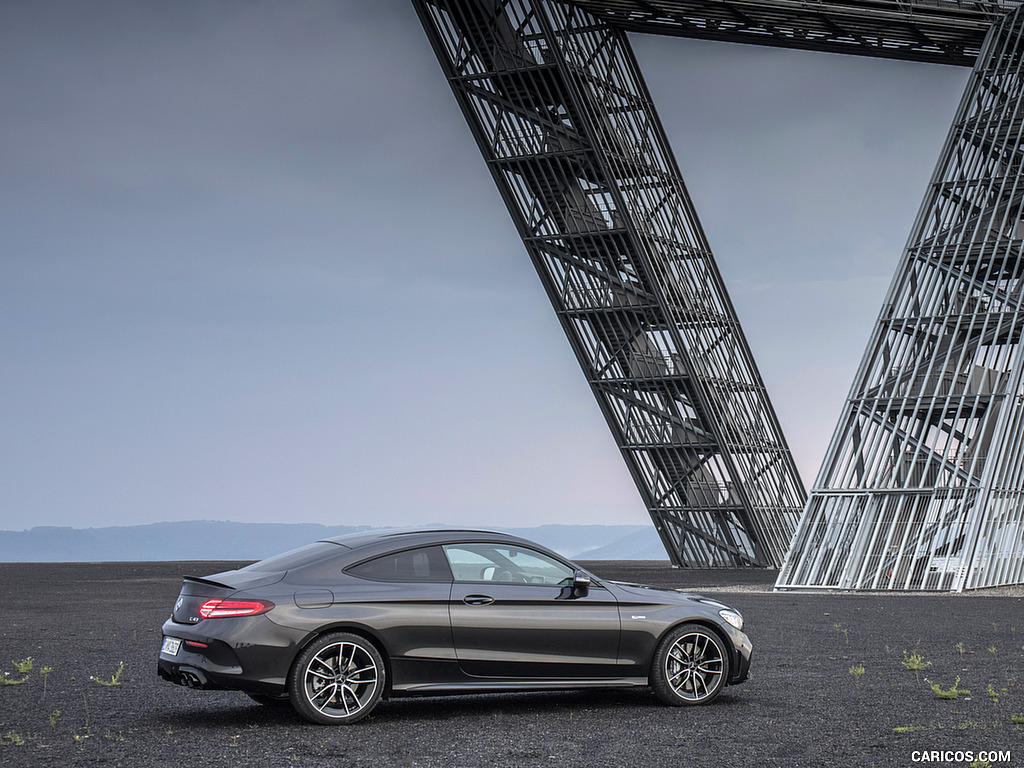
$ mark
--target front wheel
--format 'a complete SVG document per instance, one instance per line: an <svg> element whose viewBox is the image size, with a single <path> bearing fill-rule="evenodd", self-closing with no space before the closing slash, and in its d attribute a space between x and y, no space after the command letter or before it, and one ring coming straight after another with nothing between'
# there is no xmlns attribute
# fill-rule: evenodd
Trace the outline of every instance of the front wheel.
<svg viewBox="0 0 1024 768"><path fill-rule="evenodd" d="M719 695L727 680L729 671L729 657L725 642L713 631L702 625L690 623L679 626L668 633L659 645L654 655L650 677L653 690L661 701L672 706L695 705L710 702Z"/></svg>
<svg viewBox="0 0 1024 768"><path fill-rule="evenodd" d="M382 657L373 644L361 636L347 633L334 633L320 637L299 654L289 675L288 687L293 707L304 718L317 724L347 724L355 722L368 715L377 704L383 692L385 683L385 667Z"/></svg>

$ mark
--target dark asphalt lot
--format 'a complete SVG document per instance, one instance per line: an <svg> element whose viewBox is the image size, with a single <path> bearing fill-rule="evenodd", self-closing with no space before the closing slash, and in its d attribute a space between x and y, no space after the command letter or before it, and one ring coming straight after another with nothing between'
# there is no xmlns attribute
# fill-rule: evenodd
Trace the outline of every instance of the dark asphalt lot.
<svg viewBox="0 0 1024 768"><path fill-rule="evenodd" d="M768 590L775 573L722 571L696 573L669 569L665 563L589 563L600 576L708 591L743 611L755 650L752 680L728 690L709 707L678 709L663 706L647 691L603 691L407 699L384 702L370 718L349 728L307 725L288 709L265 709L238 693L193 691L162 682L155 673L162 624L176 598L182 574L208 574L232 565L219 563L0 564L0 670L21 679L13 663L32 656L33 668L22 685L0 685L0 766L108 765L113 766L490 766L862 766L971 765L971 760L915 762L918 751L1010 751L1010 759L992 766L1024 766L1024 600L1018 596L896 596L773 594ZM956 678L971 693L950 701L937 698L926 679L950 689ZM917 675L903 666L904 651L931 663ZM110 680L123 661L120 685L102 686L90 677ZM848 670L863 664L859 683Z"/></svg>

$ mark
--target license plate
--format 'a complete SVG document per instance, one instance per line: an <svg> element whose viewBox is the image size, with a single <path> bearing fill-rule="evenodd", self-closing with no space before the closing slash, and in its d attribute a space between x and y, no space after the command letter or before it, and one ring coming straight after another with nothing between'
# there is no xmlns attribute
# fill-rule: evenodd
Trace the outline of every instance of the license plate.
<svg viewBox="0 0 1024 768"><path fill-rule="evenodd" d="M173 656L177 655L182 641L180 639L169 637L165 637L162 644L161 653L164 653Z"/></svg>

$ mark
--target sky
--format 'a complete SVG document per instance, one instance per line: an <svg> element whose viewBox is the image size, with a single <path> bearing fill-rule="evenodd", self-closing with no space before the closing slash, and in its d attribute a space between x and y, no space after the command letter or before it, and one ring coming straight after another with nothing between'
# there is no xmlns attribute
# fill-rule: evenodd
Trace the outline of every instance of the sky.
<svg viewBox="0 0 1024 768"><path fill-rule="evenodd" d="M365 525L449 524L518 527L548 523L640 524L650 521L410 5L405 1L95 0L4 0L0 10L0 531L44 525L88 527L199 519ZM631 40L805 483L812 484L967 78L968 69L636 35Z"/></svg>

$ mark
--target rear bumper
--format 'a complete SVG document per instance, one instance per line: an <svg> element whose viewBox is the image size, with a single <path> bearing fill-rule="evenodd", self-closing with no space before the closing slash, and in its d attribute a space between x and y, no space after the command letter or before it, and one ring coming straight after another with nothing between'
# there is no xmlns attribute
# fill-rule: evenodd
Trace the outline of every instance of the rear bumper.
<svg viewBox="0 0 1024 768"><path fill-rule="evenodd" d="M262 616L241 619L211 619L190 626L168 620L163 626L163 636L182 640L176 655L160 652L157 669L159 677L174 684L205 690L239 690L257 693L280 694L285 692L287 674L301 639L299 633L279 627ZM259 645L251 642L252 637L259 637L262 641Z"/></svg>

